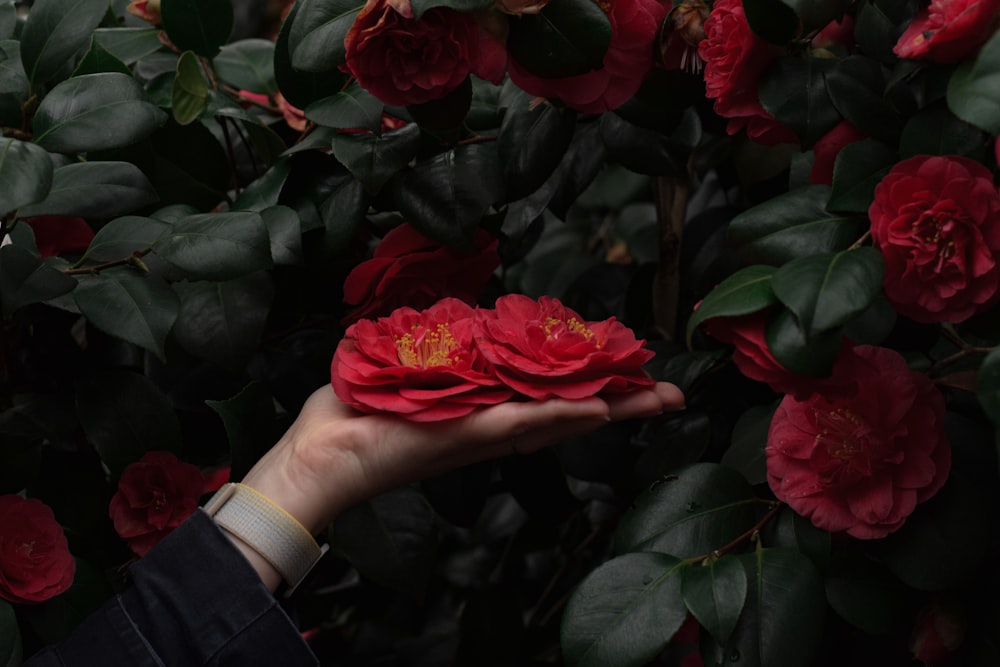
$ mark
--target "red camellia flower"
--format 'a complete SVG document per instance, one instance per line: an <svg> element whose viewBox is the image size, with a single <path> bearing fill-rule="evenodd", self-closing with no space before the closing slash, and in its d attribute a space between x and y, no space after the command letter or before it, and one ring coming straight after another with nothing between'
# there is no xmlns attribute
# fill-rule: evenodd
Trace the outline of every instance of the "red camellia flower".
<svg viewBox="0 0 1000 667"><path fill-rule="evenodd" d="M706 37L699 45L699 55L705 63L704 74L707 97L715 100L713 108L720 116L730 119L726 128L729 134L735 134L745 128L749 137L762 144L793 143L798 140L792 131L782 125L763 109L757 97L758 85L765 69L779 52L752 32L746 19L741 0L717 0L704 26Z"/></svg>
<svg viewBox="0 0 1000 667"><path fill-rule="evenodd" d="M506 48L480 25L474 15L445 7L435 7L424 12L419 19L414 19L408 1L368 0L345 37L346 69L358 80L359 84L386 104L401 106L422 103L442 98L460 86L471 73L497 84L502 80L506 67Z"/></svg>
<svg viewBox="0 0 1000 667"><path fill-rule="evenodd" d="M129 545L137 555L143 556L165 536L190 516L196 510L206 482L196 466L178 460L173 453L161 451L148 452L137 462L126 467L120 478L117 491L111 499L109 513L116 531Z"/></svg>
<svg viewBox="0 0 1000 667"><path fill-rule="evenodd" d="M337 349L331 365L331 382L337 396L347 404L363 412L390 412L399 414L413 421L434 421L464 416L481 406L497 404L510 398L514 394L492 375L474 342L475 312L470 306L454 298L446 298L421 312L405 307L395 310L390 316L376 321L362 320L349 327Z"/></svg>
<svg viewBox="0 0 1000 667"><path fill-rule="evenodd" d="M922 322L960 322L992 305L999 298L1000 274L1000 193L988 169L978 162L958 156L916 156L896 164L876 187L874 200L869 209L873 242L885 259L884 289L887 300L902 314Z"/></svg>
<svg viewBox="0 0 1000 667"><path fill-rule="evenodd" d="M96 234L83 218L60 216L39 216L23 220L32 228L34 234L37 248L42 258L54 256L66 253L79 253L85 251Z"/></svg>
<svg viewBox="0 0 1000 667"><path fill-rule="evenodd" d="M407 306L417 309L426 308L443 297L454 297L473 305L478 295L500 263L496 239L482 229L478 230L473 240L474 250L468 251L444 245L425 236L407 222L390 231L377 246L372 258L356 266L347 277L344 284L344 300L357 306L344 320L345 325L360 319L387 315L397 308Z"/></svg>
<svg viewBox="0 0 1000 667"><path fill-rule="evenodd" d="M899 39L893 50L895 54L903 58L926 60L941 63L955 63L973 55L997 27L1000 10L1000 0L931 0L930 4L919 12Z"/></svg>
<svg viewBox="0 0 1000 667"><path fill-rule="evenodd" d="M598 322L587 322L556 299L543 296L537 302L523 295L512 294L499 298L493 311L477 310L480 325L477 342L484 356L502 381L520 394L535 399L560 398L577 399L598 395L626 392L651 386L655 383L641 367L655 355L644 347L644 341L636 339L631 330L613 318Z"/></svg>
<svg viewBox="0 0 1000 667"><path fill-rule="evenodd" d="M843 120L815 143L814 148L815 160L809 176L810 183L832 185L836 158L844 147L861 140L867 136L859 129L848 121Z"/></svg>
<svg viewBox="0 0 1000 667"><path fill-rule="evenodd" d="M50 507L38 500L30 498L26 499L16 495L2 495L0 499L0 598L19 604L33 604L47 600L66 591L72 583L75 575L75 562L69 550L65 535Z"/></svg>
<svg viewBox="0 0 1000 667"><path fill-rule="evenodd" d="M655 0L611 0L597 3L607 14L611 24L612 36L601 68L580 75L558 78L545 78L529 72L512 59L509 64L511 78L518 87L533 95L550 98L557 98L568 106L586 113L600 113L619 107L634 95L654 66L654 41L671 3Z"/></svg>
<svg viewBox="0 0 1000 667"><path fill-rule="evenodd" d="M901 355L891 349L860 345L839 360L834 372L854 381L854 394L833 401L817 393L803 401L787 395L781 402L771 422L766 448L768 482L776 497L823 530L843 532L860 539L879 539L900 528L917 504L930 498L945 484L950 468L951 450L943 432L944 399L927 377L909 369Z"/></svg>
<svg viewBox="0 0 1000 667"><path fill-rule="evenodd" d="M967 630L967 621L965 612L957 603L941 600L927 604L919 613L912 631L909 644L911 653L916 660L929 667L946 664L963 643Z"/></svg>
<svg viewBox="0 0 1000 667"><path fill-rule="evenodd" d="M750 314L732 317L718 317L705 320L704 331L721 342L733 345L732 360L742 374L751 379L766 383L776 392L791 394L802 401L817 391L831 396L845 390L845 381L839 377L814 377L793 373L780 364L771 352L767 344L765 331L769 320L770 310L762 310ZM844 339L840 352L841 356L850 350L851 343Z"/></svg>

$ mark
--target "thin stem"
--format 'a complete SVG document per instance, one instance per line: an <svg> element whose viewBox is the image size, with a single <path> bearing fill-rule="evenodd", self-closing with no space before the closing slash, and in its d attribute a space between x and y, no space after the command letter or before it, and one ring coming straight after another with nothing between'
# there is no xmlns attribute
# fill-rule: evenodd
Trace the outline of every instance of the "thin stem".
<svg viewBox="0 0 1000 667"><path fill-rule="evenodd" d="M253 148L248 136L244 133L236 119L223 117L223 121L227 120L231 123L237 134L240 140L246 148L249 156L254 174L254 179L259 178L261 174Z"/></svg>
<svg viewBox="0 0 1000 667"><path fill-rule="evenodd" d="M984 355L990 353L995 348L989 347L982 347L967 345L954 353L937 361L928 369L927 374L931 376L935 375L945 368L967 357L979 354Z"/></svg>
<svg viewBox="0 0 1000 667"><path fill-rule="evenodd" d="M231 179L235 194L238 198L241 192L237 170L235 155L232 142L227 127L226 118L220 119L220 125L223 135L231 173Z"/></svg>
<svg viewBox="0 0 1000 667"><path fill-rule="evenodd" d="M870 228L858 239L850 246L849 246L848 250L857 250L870 238L872 234Z"/></svg>
<svg viewBox="0 0 1000 667"><path fill-rule="evenodd" d="M96 274L103 270L120 266L130 265L142 265L141 258L152 251L150 247L143 250L134 252L133 254L125 258L102 263L87 267L77 268L68 268L61 270L65 275Z"/></svg>
<svg viewBox="0 0 1000 667"><path fill-rule="evenodd" d="M701 562L709 558L719 558L740 545L744 541L751 538L761 530L770 520L774 518L781 509L785 507L784 503L776 501L772 501L770 510L752 527L721 548L712 551L704 555L687 559L684 562L691 564Z"/></svg>
<svg viewBox="0 0 1000 667"><path fill-rule="evenodd" d="M454 145L467 145L480 143L484 143L497 140L497 136L493 135L477 135L465 138L457 141Z"/></svg>

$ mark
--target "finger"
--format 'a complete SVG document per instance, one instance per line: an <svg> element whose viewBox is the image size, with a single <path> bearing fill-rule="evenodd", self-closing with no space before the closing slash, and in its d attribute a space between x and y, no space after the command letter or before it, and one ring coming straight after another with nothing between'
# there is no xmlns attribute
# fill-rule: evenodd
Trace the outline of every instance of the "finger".
<svg viewBox="0 0 1000 667"><path fill-rule="evenodd" d="M684 395L674 384L659 382L650 389L606 398L611 419L615 421L626 419L656 416L666 411L676 411L684 408Z"/></svg>

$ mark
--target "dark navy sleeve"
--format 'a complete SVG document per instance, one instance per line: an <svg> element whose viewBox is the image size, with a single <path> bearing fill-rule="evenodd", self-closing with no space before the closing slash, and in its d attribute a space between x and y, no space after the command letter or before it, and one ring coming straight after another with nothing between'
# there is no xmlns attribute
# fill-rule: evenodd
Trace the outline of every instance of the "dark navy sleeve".
<svg viewBox="0 0 1000 667"><path fill-rule="evenodd" d="M132 567L133 584L84 621L67 640L46 649L24 663L24 667L156 667L314 665L320 664L277 599L265 588L256 572L205 512L199 510Z"/></svg>

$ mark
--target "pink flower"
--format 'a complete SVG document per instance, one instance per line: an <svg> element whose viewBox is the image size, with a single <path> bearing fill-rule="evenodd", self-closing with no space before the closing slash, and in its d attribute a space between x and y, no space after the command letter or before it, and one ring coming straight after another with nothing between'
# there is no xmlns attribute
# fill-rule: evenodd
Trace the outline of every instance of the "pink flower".
<svg viewBox="0 0 1000 667"><path fill-rule="evenodd" d="M60 255L66 253L81 253L87 249L96 234L83 218L62 216L39 216L22 220L33 229L37 248L42 258Z"/></svg>
<svg viewBox="0 0 1000 667"><path fill-rule="evenodd" d="M875 188L874 200L869 209L873 243L885 259L884 289L887 300L902 314L922 322L960 322L996 303L999 297L1000 277L1000 193L989 170L980 163L958 156L922 156L913 157L896 164Z"/></svg>
<svg viewBox="0 0 1000 667"><path fill-rule="evenodd" d="M863 139L867 136L859 129L848 121L843 120L815 143L814 149L815 158L809 179L811 183L818 184L832 185L836 158L844 147Z"/></svg>
<svg viewBox="0 0 1000 667"><path fill-rule="evenodd" d="M845 533L859 539L879 539L899 529L918 504L929 499L943 486L950 470L951 452L943 431L944 399L927 377L909 369L901 355L890 349L861 345L840 359L833 373L854 381L854 394L831 400L817 393L804 401L786 395L771 421L766 448L768 482L776 497L823 530Z"/></svg>
<svg viewBox="0 0 1000 667"><path fill-rule="evenodd" d="M56 520L51 508L39 500L31 498L26 499L16 495L2 495L0 499L0 598L19 604L33 604L47 600L66 591L74 581L75 563L62 528Z"/></svg>
<svg viewBox="0 0 1000 667"><path fill-rule="evenodd" d="M926 60L941 63L956 63L975 54L997 27L1000 10L1000 0L931 0L930 4L919 12L899 39L893 50L895 54L903 58Z"/></svg>

